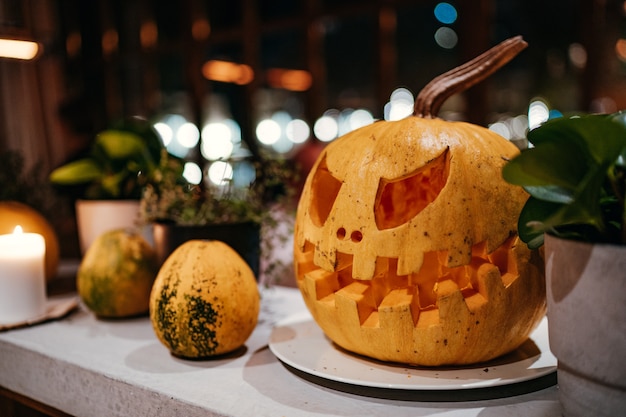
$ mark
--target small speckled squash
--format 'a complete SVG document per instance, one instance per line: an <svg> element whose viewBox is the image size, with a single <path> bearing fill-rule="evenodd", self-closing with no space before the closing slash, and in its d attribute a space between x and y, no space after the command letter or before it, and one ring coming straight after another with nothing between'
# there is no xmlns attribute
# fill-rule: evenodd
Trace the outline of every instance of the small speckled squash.
<svg viewBox="0 0 626 417"><path fill-rule="evenodd" d="M180 246L166 259L157 276L150 297L150 317L155 332L159 340L176 356L195 359L204 358L231 352L242 346L251 334L257 323L260 306L260 297L254 274L246 262L229 246L221 241L211 240L190 240Z"/></svg>
<svg viewBox="0 0 626 417"><path fill-rule="evenodd" d="M512 38L467 64L441 76L428 85L417 98L414 115L395 122L380 121L347 134L325 148L307 178L298 207L294 246L296 278L305 302L316 321L330 339L347 350L381 360L430 366L449 364L470 364L489 360L514 350L523 343L545 314L545 289L542 259L517 238L517 218L528 196L521 188L508 185L501 177L504 162L519 152L514 145L488 129L467 123L443 121L433 115L446 97L482 79L516 55L526 44L519 38Z"/></svg>
<svg viewBox="0 0 626 417"><path fill-rule="evenodd" d="M155 251L141 235L132 230L122 229L116 229L104 233L95 240L86 253L77 272L77 290L84 303L96 316L104 318L122 318L148 313L148 302L151 288L158 271Z"/></svg>

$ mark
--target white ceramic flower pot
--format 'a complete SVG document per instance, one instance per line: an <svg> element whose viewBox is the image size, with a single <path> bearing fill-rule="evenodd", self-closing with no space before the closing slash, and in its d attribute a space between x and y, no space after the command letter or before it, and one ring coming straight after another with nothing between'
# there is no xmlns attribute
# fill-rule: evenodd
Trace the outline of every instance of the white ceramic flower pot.
<svg viewBox="0 0 626 417"><path fill-rule="evenodd" d="M590 244L560 239L546 235L545 245L549 336L551 350L558 359L557 375L561 405L564 417L588 416L603 417L623 415L626 409L626 246Z"/></svg>
<svg viewBox="0 0 626 417"><path fill-rule="evenodd" d="M76 212L79 240L81 252L85 254L88 248L98 236L107 231L119 228L137 228L139 217L139 200L76 200Z"/></svg>

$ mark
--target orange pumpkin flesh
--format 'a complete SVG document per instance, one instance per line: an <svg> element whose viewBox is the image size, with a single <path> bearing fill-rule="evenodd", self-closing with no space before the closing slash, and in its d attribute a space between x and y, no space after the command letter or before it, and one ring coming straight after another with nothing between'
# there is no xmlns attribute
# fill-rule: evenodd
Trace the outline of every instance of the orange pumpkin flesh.
<svg viewBox="0 0 626 417"><path fill-rule="evenodd" d="M381 360L430 366L450 364L470 364L489 360L513 350L522 344L545 314L545 292L542 260L518 240L516 233L517 217L527 197L525 192L504 182L500 174L503 163L519 152L514 145L491 131L474 125L431 118L410 117L396 122L379 122L350 133L327 146L318 159L305 183L297 212L294 256L297 282L306 304L316 321L331 340L347 350Z"/></svg>

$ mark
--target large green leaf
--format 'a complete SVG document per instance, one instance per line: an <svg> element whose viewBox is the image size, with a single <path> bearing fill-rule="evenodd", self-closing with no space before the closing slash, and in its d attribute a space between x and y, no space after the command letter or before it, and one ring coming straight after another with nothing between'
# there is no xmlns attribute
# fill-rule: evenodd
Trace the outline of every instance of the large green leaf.
<svg viewBox="0 0 626 417"><path fill-rule="evenodd" d="M520 214L518 221L518 233L522 241L526 242L531 249L535 249L543 244L543 234L550 228L544 222L537 219L548 219L563 206L560 204L548 203L538 200L531 196L527 201Z"/></svg>
<svg viewBox="0 0 626 417"><path fill-rule="evenodd" d="M553 186L572 191L576 189L576 185L585 175L590 157L587 149L579 143L562 138L560 139L542 143L533 148L525 150L503 167L503 178L510 183L526 187L531 186Z"/></svg>
<svg viewBox="0 0 626 417"><path fill-rule="evenodd" d="M111 126L111 129L123 131L132 133L142 138L150 155L150 159L156 163L160 160L162 150L165 148L159 135L153 127L147 120L137 117L133 117L120 120Z"/></svg>
<svg viewBox="0 0 626 417"><path fill-rule="evenodd" d="M505 165L503 172L504 179L513 184L523 186L531 196L520 215L518 226L521 239L535 248L543 243L543 233L548 232L564 234L588 240L590 236L605 233L607 224L614 222L614 218L605 219L607 208L607 196L616 190L616 177L613 173L613 166L623 166L626 154L626 117L621 113L609 116L601 115L555 119L530 132L527 139L536 146L525 151ZM608 199L614 203L623 200L623 196Z"/></svg>
<svg viewBox="0 0 626 417"><path fill-rule="evenodd" d="M128 123L119 124L110 129L101 132L97 135L90 151L89 158L76 163L72 163L55 170L50 176L50 182L62 185L89 185L84 191L84 196L88 198L140 198L142 187L155 170L161 155L165 150L158 136L148 123L144 121L133 120Z"/></svg>
<svg viewBox="0 0 626 417"><path fill-rule="evenodd" d="M552 185L574 190L594 166L599 170L604 171L616 161L616 156L626 149L626 139L624 127L613 119L603 115L594 115L581 117L554 119L529 132L528 140L535 146L524 151L504 167L503 174L505 179L511 183L523 186L535 186Z"/></svg>
<svg viewBox="0 0 626 417"><path fill-rule="evenodd" d="M554 203L565 204L569 204L575 200L575 196L572 190L567 189L562 187L549 185L543 186L525 186L524 189L532 196L540 200Z"/></svg>
<svg viewBox="0 0 626 417"><path fill-rule="evenodd" d="M93 159L83 159L71 162L52 171L50 174L49 178L51 182L60 185L74 185L87 183L99 178L103 172L100 166Z"/></svg>
<svg viewBox="0 0 626 417"><path fill-rule="evenodd" d="M143 139L139 136L132 133L119 130L107 130L98 134L96 140L96 146L101 147L106 155L110 158L115 159L126 159L140 155L147 150Z"/></svg>
<svg viewBox="0 0 626 417"><path fill-rule="evenodd" d="M560 159L565 153L581 150L587 157L591 157L594 163L607 167L615 162L616 156L623 152L626 145L626 118L621 112L614 115L592 115L568 118L553 119L536 129L531 130L528 135L528 140L537 147L547 143L556 143L561 148L559 153L552 155L556 159Z"/></svg>

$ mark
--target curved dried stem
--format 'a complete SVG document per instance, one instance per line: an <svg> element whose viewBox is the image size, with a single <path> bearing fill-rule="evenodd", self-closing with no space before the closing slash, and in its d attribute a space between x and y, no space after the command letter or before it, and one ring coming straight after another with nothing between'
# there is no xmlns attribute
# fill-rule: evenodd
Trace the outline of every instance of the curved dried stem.
<svg viewBox="0 0 626 417"><path fill-rule="evenodd" d="M434 118L445 101L451 96L467 89L488 77L511 60L520 52L528 46L521 36L517 36L504 41L470 61L435 78L421 90L415 102L413 115L425 118Z"/></svg>

